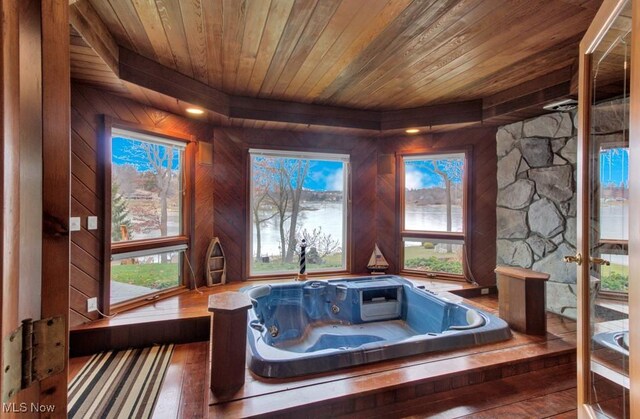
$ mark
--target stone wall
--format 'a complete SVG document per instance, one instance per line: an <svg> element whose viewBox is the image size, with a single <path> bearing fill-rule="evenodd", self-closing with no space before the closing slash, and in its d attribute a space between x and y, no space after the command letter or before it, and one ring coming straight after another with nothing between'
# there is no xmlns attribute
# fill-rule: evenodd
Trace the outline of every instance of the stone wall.
<svg viewBox="0 0 640 419"><path fill-rule="evenodd" d="M552 311L571 316L575 315L576 298L575 294L576 272L575 265L563 263L562 257L576 254L576 149L577 141L573 114L568 112L545 115L537 118L500 127L497 132L497 181L498 185L497 204L497 264L523 267L551 274L550 280L547 284L547 309Z"/></svg>

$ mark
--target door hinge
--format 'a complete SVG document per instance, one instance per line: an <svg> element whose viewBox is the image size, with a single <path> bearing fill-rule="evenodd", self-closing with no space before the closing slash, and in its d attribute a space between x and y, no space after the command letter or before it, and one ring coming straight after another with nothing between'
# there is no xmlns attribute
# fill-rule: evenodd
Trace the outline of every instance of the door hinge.
<svg viewBox="0 0 640 419"><path fill-rule="evenodd" d="M35 321L28 319L22 321L22 325L4 338L3 346L2 387L2 400L5 404L21 390L28 387L33 383L63 371L65 363L66 345L65 334L66 330L63 316L58 316Z"/></svg>

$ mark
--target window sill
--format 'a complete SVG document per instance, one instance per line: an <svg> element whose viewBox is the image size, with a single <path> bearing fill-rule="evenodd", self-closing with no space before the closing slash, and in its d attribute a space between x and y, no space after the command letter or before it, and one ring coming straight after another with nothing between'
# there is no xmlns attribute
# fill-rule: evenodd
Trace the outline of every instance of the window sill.
<svg viewBox="0 0 640 419"><path fill-rule="evenodd" d="M297 281L297 273L275 273L277 274L257 275L248 276L247 281L275 280L289 279L293 281ZM344 269L339 271L327 271L319 272L307 273L307 279L332 277L351 276L355 276Z"/></svg>
<svg viewBox="0 0 640 419"><path fill-rule="evenodd" d="M110 308L110 315L114 315L120 313L142 306L151 304L160 301L169 297L184 293L190 290L185 285L179 286L160 291L133 299L111 305Z"/></svg>
<svg viewBox="0 0 640 419"><path fill-rule="evenodd" d="M429 272L413 270L403 269L399 271L399 275L404 275L416 277L423 279L431 279L444 281L448 281L470 283L463 275L447 274L445 273Z"/></svg>

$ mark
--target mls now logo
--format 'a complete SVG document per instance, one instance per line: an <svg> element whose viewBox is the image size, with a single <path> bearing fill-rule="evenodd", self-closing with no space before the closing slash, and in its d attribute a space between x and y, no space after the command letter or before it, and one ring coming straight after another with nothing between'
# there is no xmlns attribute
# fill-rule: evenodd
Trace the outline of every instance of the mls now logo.
<svg viewBox="0 0 640 419"><path fill-rule="evenodd" d="M24 402L20 403L3 403L2 408L2 413L51 413L55 411L55 405L51 405L35 403L29 403Z"/></svg>

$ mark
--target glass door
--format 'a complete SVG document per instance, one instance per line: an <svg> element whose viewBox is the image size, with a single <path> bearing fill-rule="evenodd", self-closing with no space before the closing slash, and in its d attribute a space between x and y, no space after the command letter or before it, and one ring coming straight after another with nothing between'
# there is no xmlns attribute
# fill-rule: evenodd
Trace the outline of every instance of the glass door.
<svg viewBox="0 0 640 419"><path fill-rule="evenodd" d="M632 0L606 0L581 44L579 108L578 185L578 255L565 259L578 265L579 310L578 315L578 405L580 416L624 418L631 417L630 381L629 313L630 301L630 222L630 141L636 141L630 134L630 124L632 49L635 38L632 29Z"/></svg>

